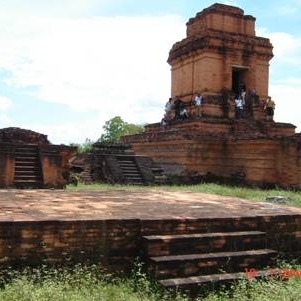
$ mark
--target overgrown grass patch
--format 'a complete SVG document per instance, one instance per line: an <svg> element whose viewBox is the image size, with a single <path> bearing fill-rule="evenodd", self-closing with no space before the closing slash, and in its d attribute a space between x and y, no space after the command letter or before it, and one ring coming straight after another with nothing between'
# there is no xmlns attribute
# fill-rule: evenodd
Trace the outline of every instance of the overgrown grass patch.
<svg viewBox="0 0 301 301"><path fill-rule="evenodd" d="M117 278L110 275L106 275L98 266L77 266L72 269L68 268L51 269L45 267L37 269L27 269L21 272L10 271L5 278L1 277L0 300L3 301L111 301L186 301L190 299L180 294L170 294L149 280L143 272L139 269L129 278ZM221 289L210 293L206 296L200 297L196 300L212 301L235 300L239 301L250 300L258 301L271 300L278 301L293 300L300 300L301 292L301 277L291 277L286 281L276 278L268 278L261 280L242 280L226 290ZM290 265L290 269L301 270L301 265Z"/></svg>
<svg viewBox="0 0 301 301"><path fill-rule="evenodd" d="M284 204L288 205L297 206L301 207L301 192L299 191L288 190L278 189L265 189L245 187L232 186L208 183L193 185L183 185L149 186L151 187L128 185L97 184L86 185L80 184L76 187L70 185L66 188L69 190L115 190L119 189L126 190L142 190L149 189L158 190L187 191L207 193L215 194L219 195L237 197L246 199L250 200L261 201L266 201L266 198L272 196L282 196L286 198L285 202Z"/></svg>

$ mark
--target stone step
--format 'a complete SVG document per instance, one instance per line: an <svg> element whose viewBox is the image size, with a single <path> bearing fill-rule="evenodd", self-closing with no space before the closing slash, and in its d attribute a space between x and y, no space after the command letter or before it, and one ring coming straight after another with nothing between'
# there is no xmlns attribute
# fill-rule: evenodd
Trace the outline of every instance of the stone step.
<svg viewBox="0 0 301 301"><path fill-rule="evenodd" d="M136 168L137 170L137 167L135 163L134 162L130 163L118 162L120 167L127 168Z"/></svg>
<svg viewBox="0 0 301 301"><path fill-rule="evenodd" d="M40 173L40 171L38 167L32 168L20 169L22 168L16 167L14 172L16 173L14 174L35 174Z"/></svg>
<svg viewBox="0 0 301 301"><path fill-rule="evenodd" d="M28 151L26 150L31 151L38 151L38 147L36 146L23 145L25 146L18 145L20 146L17 146L13 149L16 151Z"/></svg>
<svg viewBox="0 0 301 301"><path fill-rule="evenodd" d="M120 165L120 167L123 172L128 172L126 171L131 172L139 172L138 168L135 166L131 167L125 166Z"/></svg>
<svg viewBox="0 0 301 301"><path fill-rule="evenodd" d="M37 163L36 165L30 166L32 167L26 166L26 168L22 168L24 167L22 166L15 166L14 172L17 173L31 172L34 173L40 173L40 169ZM25 164L24 166L25 167Z"/></svg>
<svg viewBox="0 0 301 301"><path fill-rule="evenodd" d="M124 175L125 178L134 179L142 179L142 178L140 174L136 174L134 175Z"/></svg>
<svg viewBox="0 0 301 301"><path fill-rule="evenodd" d="M43 186L43 185L42 181L14 181L14 185L16 188L27 189L35 189L42 188Z"/></svg>
<svg viewBox="0 0 301 301"><path fill-rule="evenodd" d="M15 171L18 170L16 171L31 170L39 170L39 166L38 162L30 163L27 162L26 164L24 163L19 164L15 164Z"/></svg>
<svg viewBox="0 0 301 301"><path fill-rule="evenodd" d="M209 218L200 218L202 219L195 218L162 220L158 219L151 219L142 221L142 233L145 235L161 235L188 234L211 233L222 232L253 231L257 231L258 227L258 224L265 223L266 218L274 220L276 218L272 215L268 215L265 217L260 216L246 217L231 217Z"/></svg>
<svg viewBox="0 0 301 301"><path fill-rule="evenodd" d="M37 156L29 156L26 155L22 156L15 156L15 161L23 161L21 162L28 161L34 161L38 159Z"/></svg>
<svg viewBox="0 0 301 301"><path fill-rule="evenodd" d="M15 173L14 180L15 181L37 181L41 179L41 176L39 174L29 175L16 175Z"/></svg>
<svg viewBox="0 0 301 301"><path fill-rule="evenodd" d="M15 178L16 176L21 177L26 177L28 175L29 177L33 177L40 176L41 174L41 172L37 171L36 172L24 173L21 172L21 173L15 171Z"/></svg>
<svg viewBox="0 0 301 301"><path fill-rule="evenodd" d="M219 285L224 284L238 280L247 279L251 280L257 278L261 278L270 276L269 270L258 270L253 278L248 278L246 272L226 273L222 273L207 275L189 277L168 279L160 280L159 283L167 289L175 289L185 291L197 291L201 286L205 286L209 289L213 289L217 284Z"/></svg>
<svg viewBox="0 0 301 301"><path fill-rule="evenodd" d="M258 250L253 250L230 252L222 252L199 254L177 255L154 257L150 257L151 270L157 279L162 279L206 275L224 272L228 273L241 271L247 268L260 268L264 266L270 266L275 260L277 253L276 251L269 249L260 249Z"/></svg>
<svg viewBox="0 0 301 301"><path fill-rule="evenodd" d="M39 161L37 160L33 160L35 161L15 161L15 167L28 166L35 166L39 165Z"/></svg>
<svg viewBox="0 0 301 301"><path fill-rule="evenodd" d="M127 171L124 171L123 174L125 176L132 176L137 177L135 176L141 177L141 176L140 172L136 171L131 172Z"/></svg>
<svg viewBox="0 0 301 301"><path fill-rule="evenodd" d="M39 167L39 162L15 162L15 169L17 168L21 170L28 169L34 169Z"/></svg>
<svg viewBox="0 0 301 301"><path fill-rule="evenodd" d="M15 179L14 182L14 184L22 184L20 185L25 184L23 185L30 184L40 184L41 182L41 180L39 179L22 179L24 180Z"/></svg>
<svg viewBox="0 0 301 301"><path fill-rule="evenodd" d="M129 171L137 171L138 169L136 165L130 166L125 166L121 165L119 166L123 169L125 169Z"/></svg>
<svg viewBox="0 0 301 301"><path fill-rule="evenodd" d="M15 170L18 169L20 171L25 171L38 170L38 164L34 164L36 165L19 165L15 166Z"/></svg>
<svg viewBox="0 0 301 301"><path fill-rule="evenodd" d="M172 235L152 235L143 237L143 242L148 256L178 255L191 254L191 252L198 253L218 252L227 251L238 251L256 249L262 249L266 248L266 236L265 232L257 231L245 231L241 232L228 232L208 233L194 234Z"/></svg>
<svg viewBox="0 0 301 301"><path fill-rule="evenodd" d="M134 159L132 160L117 160L119 164L123 164L128 165L126 164L131 165L136 165L136 163Z"/></svg>
<svg viewBox="0 0 301 301"><path fill-rule="evenodd" d="M134 156L129 156L121 158L117 157L117 159L119 162L123 162L128 163L135 162Z"/></svg>
<svg viewBox="0 0 301 301"><path fill-rule="evenodd" d="M31 156L36 156L38 155L36 151L16 151L14 152L16 157Z"/></svg>

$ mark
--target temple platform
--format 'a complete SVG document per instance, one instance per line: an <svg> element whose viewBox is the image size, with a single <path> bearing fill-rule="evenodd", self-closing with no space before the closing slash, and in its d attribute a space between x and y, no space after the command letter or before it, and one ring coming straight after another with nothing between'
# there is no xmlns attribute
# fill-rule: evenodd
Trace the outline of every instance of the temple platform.
<svg viewBox="0 0 301 301"><path fill-rule="evenodd" d="M163 190L151 188L145 188L131 191L127 190L90 191L40 190L1 190L0 197L0 222L51 221L95 220L115 220L138 219L144 220L165 219L190 219L213 218L231 218L265 216L301 215L301 208L290 207L266 202L258 202L237 198L201 193Z"/></svg>
<svg viewBox="0 0 301 301"><path fill-rule="evenodd" d="M301 245L301 208L296 208L217 195L180 191L164 190L152 188L146 188L133 190L83 191L45 190L1 190L0 197L0 264L2 268L9 266L20 266L48 264L64 264L84 262L100 263L104 267L112 271L128 271L132 266L136 256L145 257L148 253L143 244L144 238L156 235L170 235L167 241L171 241L171 236L188 235L219 234L219 246L228 245L228 241L237 236L245 242L246 237L260 231L260 235L265 235L264 241L267 248L275 250L280 254L296 257L300 255Z"/></svg>

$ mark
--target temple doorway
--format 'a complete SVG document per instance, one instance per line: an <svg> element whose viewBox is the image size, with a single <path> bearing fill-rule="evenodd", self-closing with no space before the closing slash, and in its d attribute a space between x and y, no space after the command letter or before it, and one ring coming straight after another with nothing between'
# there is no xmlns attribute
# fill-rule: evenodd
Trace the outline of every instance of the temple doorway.
<svg viewBox="0 0 301 301"><path fill-rule="evenodd" d="M233 66L232 69L232 90L236 95L240 94L242 86L243 88L243 85L246 90L246 76L248 69L247 67L237 66Z"/></svg>

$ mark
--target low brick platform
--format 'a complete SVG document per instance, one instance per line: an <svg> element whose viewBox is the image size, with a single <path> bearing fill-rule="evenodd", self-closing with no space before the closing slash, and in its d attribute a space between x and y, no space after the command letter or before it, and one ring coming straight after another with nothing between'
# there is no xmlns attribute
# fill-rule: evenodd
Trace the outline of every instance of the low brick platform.
<svg viewBox="0 0 301 301"><path fill-rule="evenodd" d="M165 235L244 231L264 231L267 235L267 247L289 255L299 254L301 247L301 209L262 202L254 202L236 198L200 193L159 190L155 189L138 189L132 191L124 190L92 191L34 190L0 190L0 267L27 265L37 265L43 263L58 264L72 262L98 262L111 270L130 270L135 257L145 255L142 237L146 235Z"/></svg>
<svg viewBox="0 0 301 301"><path fill-rule="evenodd" d="M154 189L143 189L139 190L79 191L49 190L0 190L0 222L17 221L78 220L137 219L186 219L219 218L269 216L301 214L301 208L297 208L277 205L265 202L255 202L237 198L215 195L211 194Z"/></svg>

